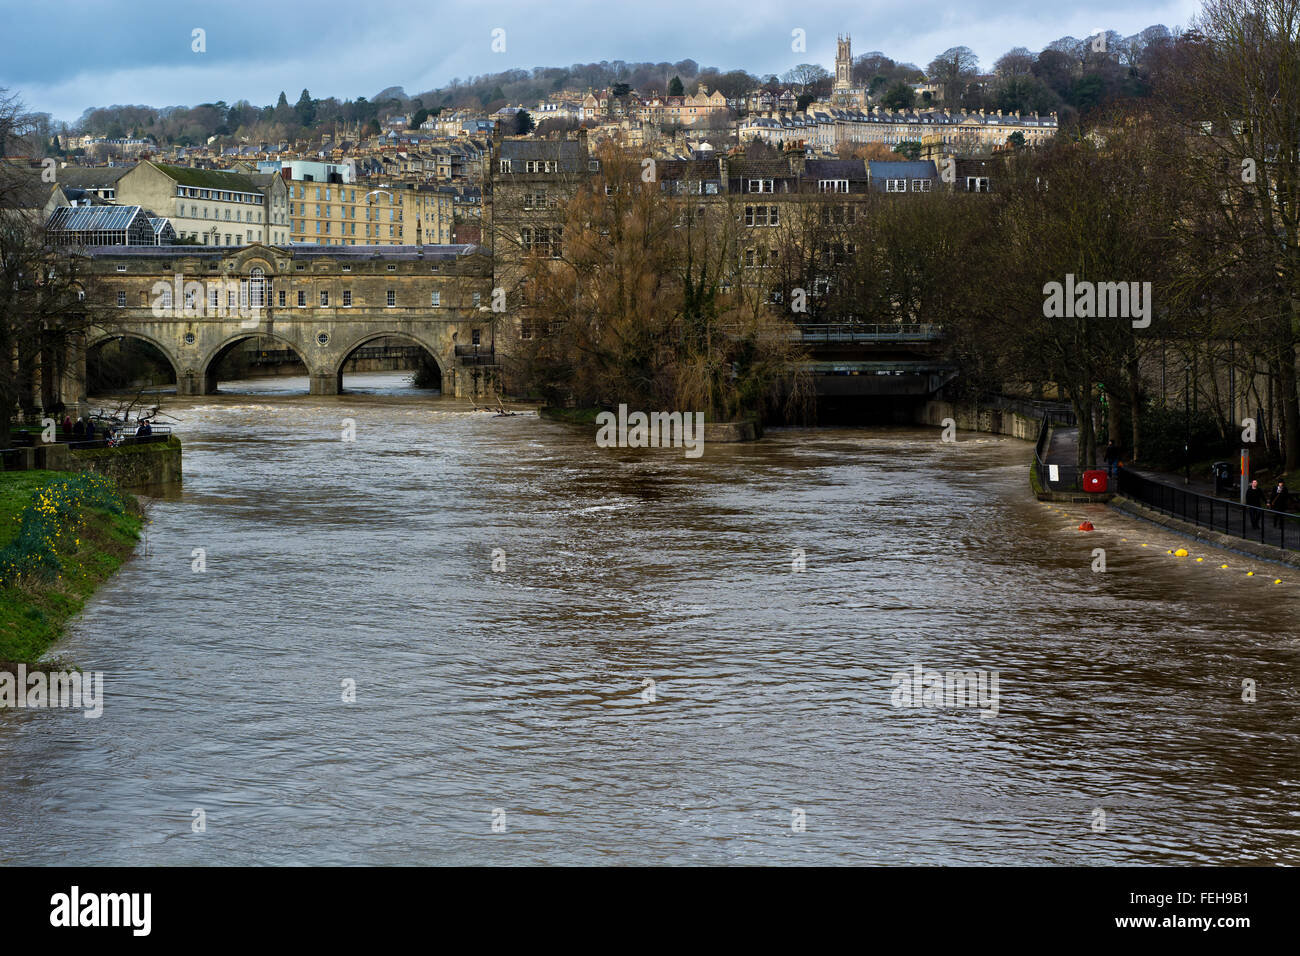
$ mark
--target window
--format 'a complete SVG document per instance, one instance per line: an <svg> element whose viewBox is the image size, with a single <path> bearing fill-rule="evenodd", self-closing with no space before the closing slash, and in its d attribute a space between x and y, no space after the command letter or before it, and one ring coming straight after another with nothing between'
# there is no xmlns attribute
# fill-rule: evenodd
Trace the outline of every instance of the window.
<svg viewBox="0 0 1300 956"><path fill-rule="evenodd" d="M119 291L117 294L117 307L122 308L126 307L127 295L125 291Z"/></svg>
<svg viewBox="0 0 1300 956"><path fill-rule="evenodd" d="M480 306L481 300L481 293L477 292L472 293L472 305L476 308Z"/></svg>
<svg viewBox="0 0 1300 956"><path fill-rule="evenodd" d="M431 292L431 307L436 308L440 307L440 291L435 290Z"/></svg>
<svg viewBox="0 0 1300 956"><path fill-rule="evenodd" d="M819 180L819 192L840 192L845 193L849 192L848 183L848 179L842 180Z"/></svg>
<svg viewBox="0 0 1300 956"><path fill-rule="evenodd" d="M395 307L396 303L396 297L395 290L389 289L386 293L386 307Z"/></svg>
<svg viewBox="0 0 1300 956"><path fill-rule="evenodd" d="M774 179L751 179L747 181L746 192L755 193L770 193L774 192Z"/></svg>
<svg viewBox="0 0 1300 956"><path fill-rule="evenodd" d="M125 273L127 270L127 266L124 264L117 264L116 267L116 271L120 273Z"/></svg>
<svg viewBox="0 0 1300 956"><path fill-rule="evenodd" d="M886 179L886 192L907 192L907 180L903 179Z"/></svg>
<svg viewBox="0 0 1300 956"><path fill-rule="evenodd" d="M341 272L352 272L352 266L346 264L341 267Z"/></svg>
<svg viewBox="0 0 1300 956"><path fill-rule="evenodd" d="M392 272L396 272L397 268L395 264L387 264L387 271Z"/></svg>
<svg viewBox="0 0 1300 956"><path fill-rule="evenodd" d="M321 290L319 294L320 307L329 307L329 294L328 290Z"/></svg>
<svg viewBox="0 0 1300 956"><path fill-rule="evenodd" d="M301 308L306 306L306 295L305 291L300 290L297 294L297 305Z"/></svg>
<svg viewBox="0 0 1300 956"><path fill-rule="evenodd" d="M278 304L281 308L286 306L286 291L280 290L278 294Z"/></svg>
<svg viewBox="0 0 1300 956"><path fill-rule="evenodd" d="M343 307L352 307L352 294L351 290L344 290L342 294L342 303Z"/></svg>
<svg viewBox="0 0 1300 956"><path fill-rule="evenodd" d="M267 299L267 290L264 270L258 266L250 271L249 290L249 303L251 307L260 309L266 305Z"/></svg>
<svg viewBox="0 0 1300 956"><path fill-rule="evenodd" d="M501 159L499 165L499 171L502 173L511 173L511 159Z"/></svg>
<svg viewBox="0 0 1300 956"><path fill-rule="evenodd" d="M989 192L989 177L967 177L966 182L966 191L971 192Z"/></svg>
<svg viewBox="0 0 1300 956"><path fill-rule="evenodd" d="M914 179L912 182L912 192L926 192L930 191L931 181L928 179Z"/></svg>
<svg viewBox="0 0 1300 956"><path fill-rule="evenodd" d="M745 206L745 226L779 226L779 217L778 206Z"/></svg>

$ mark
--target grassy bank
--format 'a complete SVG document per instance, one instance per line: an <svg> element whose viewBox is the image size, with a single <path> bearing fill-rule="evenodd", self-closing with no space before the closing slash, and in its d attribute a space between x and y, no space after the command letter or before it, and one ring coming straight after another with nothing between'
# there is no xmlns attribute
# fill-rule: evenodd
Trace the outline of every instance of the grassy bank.
<svg viewBox="0 0 1300 956"><path fill-rule="evenodd" d="M59 636L66 621L81 609L89 595L121 565L134 549L142 523L134 497L122 494L111 480L97 475L44 471L0 473L0 669L8 663L35 662Z"/></svg>

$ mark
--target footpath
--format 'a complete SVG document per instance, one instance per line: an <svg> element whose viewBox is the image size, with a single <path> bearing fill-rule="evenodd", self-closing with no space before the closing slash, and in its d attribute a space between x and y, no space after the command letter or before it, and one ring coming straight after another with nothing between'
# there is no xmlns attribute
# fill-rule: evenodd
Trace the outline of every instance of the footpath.
<svg viewBox="0 0 1300 956"><path fill-rule="evenodd" d="M1253 515L1240 507L1238 492L1222 496L1217 494L1214 480L1210 475L1194 474L1188 480L1182 475L1138 467L1126 467L1123 471L1146 481L1130 484L1122 494L1113 479L1109 489L1117 493L1110 503L1116 509L1213 545L1266 559L1300 567L1300 515L1291 514L1279 515L1267 511ZM1054 428L1043 462L1072 469L1077 466L1078 429L1073 427Z"/></svg>

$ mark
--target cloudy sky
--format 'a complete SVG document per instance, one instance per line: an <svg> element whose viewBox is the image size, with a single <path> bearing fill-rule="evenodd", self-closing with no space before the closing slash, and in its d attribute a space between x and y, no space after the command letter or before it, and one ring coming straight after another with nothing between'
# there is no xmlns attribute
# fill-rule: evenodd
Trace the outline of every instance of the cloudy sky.
<svg viewBox="0 0 1300 956"><path fill-rule="evenodd" d="M1060 36L1086 36L1107 28L1128 36L1151 24L1186 25L1200 7L1199 0L1101 0L1071 5L1052 0L916 0L884 2L685 0L575 0L554 4L501 0L448 3L419 0L318 0L302 4L229 4L160 0L0 0L0 87L18 91L29 108L72 122L88 107L116 104L187 105L218 100L272 104L283 89L293 103L305 86L316 97L367 97L393 85L412 94L478 73L606 60L674 62L691 57L703 66L778 74L803 61L832 66L837 31L852 33L854 55L873 50L923 65L948 46L969 45L987 66L1013 45L1037 50ZM793 30L805 30L807 53L791 51ZM206 31L206 53L192 50L194 29ZM493 30L504 30L504 52L493 51Z"/></svg>

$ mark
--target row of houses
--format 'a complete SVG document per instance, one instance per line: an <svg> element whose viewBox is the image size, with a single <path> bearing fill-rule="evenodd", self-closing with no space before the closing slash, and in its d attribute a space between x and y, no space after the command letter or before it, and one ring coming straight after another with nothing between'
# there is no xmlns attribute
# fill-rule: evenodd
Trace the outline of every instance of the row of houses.
<svg viewBox="0 0 1300 956"><path fill-rule="evenodd" d="M1056 113L1047 115L976 111L889 111L876 109L812 109L802 112L750 116L739 123L738 134L741 143L760 140L774 147L799 141L823 151L837 151L849 145L863 143L879 143L890 146L906 142L937 142L956 151L987 151L1004 145L1013 134L1020 133L1026 145L1039 146L1056 134L1058 127Z"/></svg>

